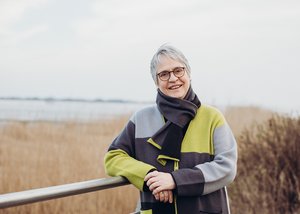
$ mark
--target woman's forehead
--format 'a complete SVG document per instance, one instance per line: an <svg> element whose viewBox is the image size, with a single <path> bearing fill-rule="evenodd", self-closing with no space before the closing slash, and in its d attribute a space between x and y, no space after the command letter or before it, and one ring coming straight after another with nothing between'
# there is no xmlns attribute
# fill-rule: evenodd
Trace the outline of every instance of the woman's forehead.
<svg viewBox="0 0 300 214"><path fill-rule="evenodd" d="M169 70L171 70L177 67L182 67L183 65L183 63L178 60L172 58L167 56L161 55L160 58L157 68L158 71Z"/></svg>

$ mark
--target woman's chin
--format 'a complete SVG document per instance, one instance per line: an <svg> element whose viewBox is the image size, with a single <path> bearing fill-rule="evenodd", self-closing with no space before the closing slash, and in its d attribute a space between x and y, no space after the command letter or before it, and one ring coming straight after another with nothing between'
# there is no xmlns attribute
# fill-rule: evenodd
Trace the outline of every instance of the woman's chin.
<svg viewBox="0 0 300 214"><path fill-rule="evenodd" d="M184 93L179 91L173 91L167 94L167 95L171 97L182 99L184 97Z"/></svg>

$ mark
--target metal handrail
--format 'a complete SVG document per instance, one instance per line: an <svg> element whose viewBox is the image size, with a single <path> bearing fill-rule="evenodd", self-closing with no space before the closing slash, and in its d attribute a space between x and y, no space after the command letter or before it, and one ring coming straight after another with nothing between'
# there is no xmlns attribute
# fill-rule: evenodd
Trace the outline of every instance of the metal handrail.
<svg viewBox="0 0 300 214"><path fill-rule="evenodd" d="M0 209L17 206L32 203L53 199L85 193L100 190L121 186L129 184L129 183L125 178L121 177L112 177L110 178L105 178L86 181L80 182L61 185L42 188L29 190L25 191L10 193L0 195Z"/></svg>

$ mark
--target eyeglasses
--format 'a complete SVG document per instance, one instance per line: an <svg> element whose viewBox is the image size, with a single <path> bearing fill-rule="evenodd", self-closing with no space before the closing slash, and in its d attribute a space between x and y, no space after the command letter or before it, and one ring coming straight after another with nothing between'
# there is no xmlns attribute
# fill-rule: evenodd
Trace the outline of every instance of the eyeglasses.
<svg viewBox="0 0 300 214"><path fill-rule="evenodd" d="M158 76L160 80L164 81L168 81L170 79L171 75L172 72L177 78L178 78L182 77L185 73L185 67L177 67L175 68L171 71L163 71L157 74L157 76Z"/></svg>

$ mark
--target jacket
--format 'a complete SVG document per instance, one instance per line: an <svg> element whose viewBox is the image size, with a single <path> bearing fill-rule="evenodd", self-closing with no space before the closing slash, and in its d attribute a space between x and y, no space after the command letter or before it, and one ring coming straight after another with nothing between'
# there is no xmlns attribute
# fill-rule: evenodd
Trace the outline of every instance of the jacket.
<svg viewBox="0 0 300 214"><path fill-rule="evenodd" d="M170 205L174 207L174 213L180 214L207 213L230 213L226 186L232 182L236 174L237 154L237 148L235 139L231 131L222 114L216 108L206 105L201 105L194 118L190 121L182 142L181 149L180 160L173 160L166 157L165 161L158 161L159 151L162 147L150 138L163 126L165 122L163 117L156 106L149 106L139 111L134 114L118 137L114 140L104 158L106 173L111 176L121 176L125 177L136 187L140 190L141 209L140 213L163 213L162 211L155 209L155 204L163 202L157 202L150 191L145 188L144 182L144 178L148 172L155 169L159 171L171 173L176 184L176 188L174 191L174 202Z"/></svg>

